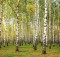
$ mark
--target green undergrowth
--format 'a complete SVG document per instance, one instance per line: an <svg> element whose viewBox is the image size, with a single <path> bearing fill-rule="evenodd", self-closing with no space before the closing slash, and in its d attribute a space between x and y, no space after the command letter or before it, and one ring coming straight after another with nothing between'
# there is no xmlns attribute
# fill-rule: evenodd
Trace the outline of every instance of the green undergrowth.
<svg viewBox="0 0 60 57"><path fill-rule="evenodd" d="M60 47L57 45L56 44L54 48L53 45L51 49L49 49L49 47L46 48L47 52L46 54L42 54L42 48L40 44L37 46L37 50L36 51L33 49L33 45L29 44L31 45L27 44L26 45L20 46L19 47L19 52L16 52L15 49L15 45L11 45L4 47L2 45L2 48L0 48L0 57L60 57Z"/></svg>

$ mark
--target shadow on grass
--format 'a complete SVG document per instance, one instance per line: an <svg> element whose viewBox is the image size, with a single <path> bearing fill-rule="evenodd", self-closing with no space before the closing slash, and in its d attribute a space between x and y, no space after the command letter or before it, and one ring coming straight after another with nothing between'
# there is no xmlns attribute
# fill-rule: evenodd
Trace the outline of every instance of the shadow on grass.
<svg viewBox="0 0 60 57"><path fill-rule="evenodd" d="M18 51L14 51L17 52L28 52L28 50L20 50Z"/></svg>

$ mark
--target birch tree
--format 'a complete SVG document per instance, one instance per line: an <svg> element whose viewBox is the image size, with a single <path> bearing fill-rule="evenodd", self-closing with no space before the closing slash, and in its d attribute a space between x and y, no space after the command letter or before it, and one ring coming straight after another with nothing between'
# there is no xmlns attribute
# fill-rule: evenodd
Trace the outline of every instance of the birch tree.
<svg viewBox="0 0 60 57"><path fill-rule="evenodd" d="M34 24L34 30L35 28L34 32L33 41L34 50L38 49L37 48L36 44L37 46L37 43L36 43L38 36L38 26L39 14L39 0L35 0L35 9L36 7L35 11L35 15Z"/></svg>
<svg viewBox="0 0 60 57"><path fill-rule="evenodd" d="M5 32L4 30L4 48L6 44L6 39ZM5 24L4 25L5 27Z"/></svg>
<svg viewBox="0 0 60 57"><path fill-rule="evenodd" d="M60 21L59 16L60 12L59 14L60 8L59 9L60 5L59 3L60 1L58 0L57 3L58 7L57 5L58 11L58 36L59 48L60 46L60 31L59 26L60 28Z"/></svg>
<svg viewBox="0 0 60 57"><path fill-rule="evenodd" d="M49 0L49 48L51 48L51 42L52 34L51 36L52 31L51 24L51 1Z"/></svg>
<svg viewBox="0 0 60 57"><path fill-rule="evenodd" d="M16 26L16 51L19 51L19 47L18 49L19 43L19 4L20 0L18 0L17 11L17 15Z"/></svg>
<svg viewBox="0 0 60 57"><path fill-rule="evenodd" d="M2 39L2 2L4 1L0 0L0 47L1 49Z"/></svg>
<svg viewBox="0 0 60 57"><path fill-rule="evenodd" d="M55 26L54 23L55 25L54 19L55 21L55 4L56 6L55 0L54 0L53 4L54 8L54 12L53 21L53 31L52 29L53 33L53 47L55 42L54 31Z"/></svg>
<svg viewBox="0 0 60 57"><path fill-rule="evenodd" d="M47 0L44 0L45 2L44 6L45 4L45 10L44 21L44 28L43 39L43 44L42 53L45 54L46 54L46 45L47 33Z"/></svg>

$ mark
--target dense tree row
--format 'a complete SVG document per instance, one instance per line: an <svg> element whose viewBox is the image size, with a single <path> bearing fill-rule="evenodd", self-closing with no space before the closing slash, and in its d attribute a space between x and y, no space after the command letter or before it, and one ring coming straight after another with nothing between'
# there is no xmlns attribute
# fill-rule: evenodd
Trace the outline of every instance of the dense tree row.
<svg viewBox="0 0 60 57"><path fill-rule="evenodd" d="M7 47L9 44L10 43L16 44L16 51L19 51L19 45L22 45L27 43L29 44L33 44L34 50L37 50L37 47L38 43L41 43L42 47L43 45L42 52L44 55L46 52L46 48L48 45L50 49L52 45L55 46L55 43L58 43L60 47L60 1L58 0L0 0L0 48L3 42L5 48L7 42Z"/></svg>

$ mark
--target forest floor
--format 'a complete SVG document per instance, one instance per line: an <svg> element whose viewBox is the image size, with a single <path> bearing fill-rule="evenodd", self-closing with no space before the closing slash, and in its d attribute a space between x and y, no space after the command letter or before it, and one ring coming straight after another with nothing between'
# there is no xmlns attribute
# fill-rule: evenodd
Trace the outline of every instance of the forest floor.
<svg viewBox="0 0 60 57"><path fill-rule="evenodd" d="M60 47L58 47L58 46L57 44L54 48L53 46L52 49L49 49L49 47L47 47L47 54L43 55L45 54L42 54L42 48L40 44L37 46L37 50L35 52L32 45L27 44L27 45L20 46L19 49L21 51L17 52L15 50L15 46L14 45L10 45L5 47L0 48L0 57L60 57Z"/></svg>

